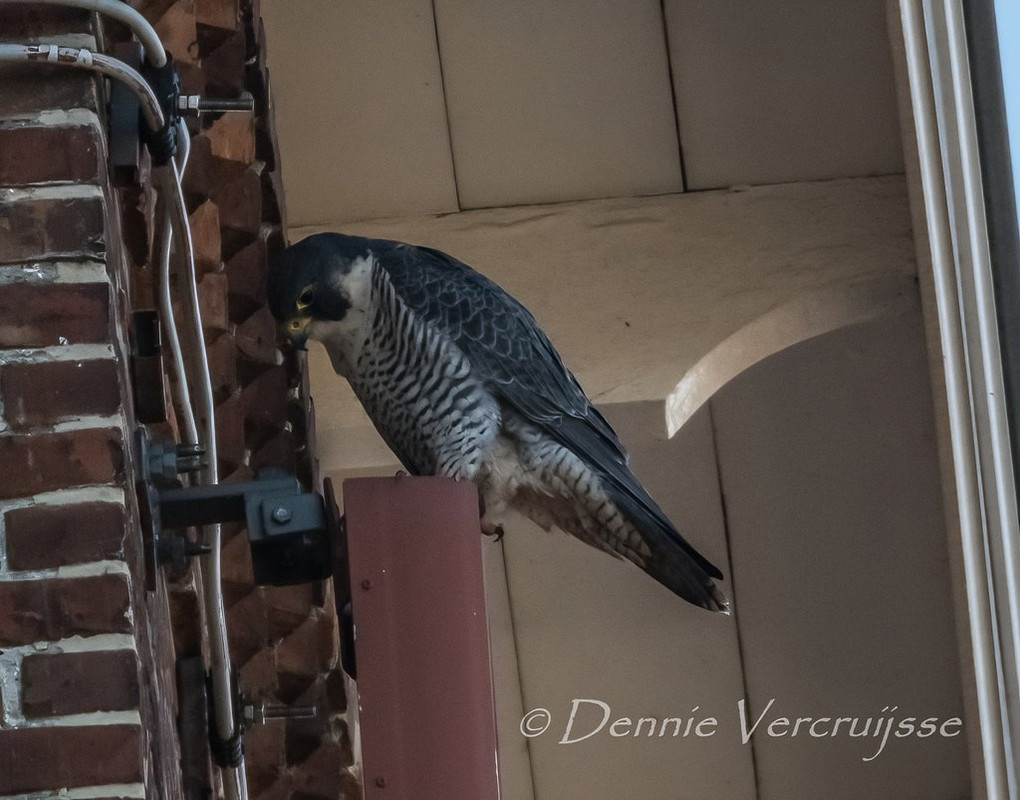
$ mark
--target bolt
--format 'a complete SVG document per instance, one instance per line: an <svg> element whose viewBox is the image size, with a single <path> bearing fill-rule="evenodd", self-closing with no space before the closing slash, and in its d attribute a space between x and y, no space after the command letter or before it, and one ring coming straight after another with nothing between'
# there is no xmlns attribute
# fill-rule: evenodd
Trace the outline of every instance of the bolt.
<svg viewBox="0 0 1020 800"><path fill-rule="evenodd" d="M377 787L381 788L385 788L388 782L385 777L380 776L375 779L375 783Z"/></svg>
<svg viewBox="0 0 1020 800"><path fill-rule="evenodd" d="M370 590L373 586L373 582L369 579L364 579L361 583L361 587L365 590Z"/></svg>
<svg viewBox="0 0 1020 800"><path fill-rule="evenodd" d="M282 718L301 719L314 718L317 713L317 707L313 706L277 706L263 705L263 714L266 719L275 719Z"/></svg>
<svg viewBox="0 0 1020 800"><path fill-rule="evenodd" d="M212 547L210 544L193 542L186 542L184 546L184 555L190 557L210 554L212 551Z"/></svg>
<svg viewBox="0 0 1020 800"><path fill-rule="evenodd" d="M290 510L285 506L282 505L275 508L272 513L272 520L280 524L288 523L292 517Z"/></svg>

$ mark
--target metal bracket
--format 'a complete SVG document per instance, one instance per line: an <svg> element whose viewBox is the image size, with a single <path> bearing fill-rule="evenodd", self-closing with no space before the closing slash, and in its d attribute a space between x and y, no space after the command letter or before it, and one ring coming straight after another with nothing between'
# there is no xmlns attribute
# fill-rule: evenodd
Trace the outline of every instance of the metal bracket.
<svg viewBox="0 0 1020 800"><path fill-rule="evenodd" d="M141 309L133 312L131 318L130 350L131 349L130 369L135 412L138 421L144 423L158 423L166 421L166 402L164 394L164 371L158 313L152 309Z"/></svg>
<svg viewBox="0 0 1020 800"><path fill-rule="evenodd" d="M139 438L140 463L145 477L139 493L143 522L147 527L147 540L153 541L154 563L158 563L158 543L166 530L241 521L246 524L251 549L255 582L261 585L287 585L324 579L332 575L337 535L335 525L328 525L326 504L320 495L303 491L296 477L281 470L266 469L254 481L185 487L166 479L184 466L194 467L201 451L191 445L184 451L152 444L143 433Z"/></svg>
<svg viewBox="0 0 1020 800"><path fill-rule="evenodd" d="M136 433L136 452L141 474L135 485L142 531L146 586L148 591L155 591L159 567L184 564L189 557L210 553L208 546L190 541L185 536L163 533L159 503L159 484L177 487L179 474L197 471L204 467L204 449L196 444L176 444L150 440L142 427Z"/></svg>

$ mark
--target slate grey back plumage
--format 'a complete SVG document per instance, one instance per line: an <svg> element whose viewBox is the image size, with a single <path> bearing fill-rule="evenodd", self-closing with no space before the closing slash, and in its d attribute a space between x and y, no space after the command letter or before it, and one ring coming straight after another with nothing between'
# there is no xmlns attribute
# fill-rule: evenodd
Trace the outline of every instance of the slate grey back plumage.
<svg viewBox="0 0 1020 800"><path fill-rule="evenodd" d="M275 315L285 320L303 283L316 273L339 269L371 254L371 318L354 370L346 376L382 436L408 470L415 474L446 474L483 481L497 439L512 442L520 462L535 480L516 490L522 511L531 516L542 515L589 544L633 562L677 594L695 604L715 610L726 610L726 600L714 583L722 574L682 538L627 466L627 455L613 428L589 400L529 311L493 282L450 255L428 248L337 234L319 234L290 247L271 275L270 290ZM344 304L333 298L334 309Z"/></svg>

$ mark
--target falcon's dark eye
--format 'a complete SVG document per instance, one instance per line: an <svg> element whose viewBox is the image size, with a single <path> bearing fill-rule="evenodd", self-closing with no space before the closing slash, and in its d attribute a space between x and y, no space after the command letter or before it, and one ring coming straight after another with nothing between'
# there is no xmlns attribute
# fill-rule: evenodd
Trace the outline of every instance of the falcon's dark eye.
<svg viewBox="0 0 1020 800"><path fill-rule="evenodd" d="M296 305L298 312L310 307L314 300L314 286L308 286L303 289L297 300Z"/></svg>

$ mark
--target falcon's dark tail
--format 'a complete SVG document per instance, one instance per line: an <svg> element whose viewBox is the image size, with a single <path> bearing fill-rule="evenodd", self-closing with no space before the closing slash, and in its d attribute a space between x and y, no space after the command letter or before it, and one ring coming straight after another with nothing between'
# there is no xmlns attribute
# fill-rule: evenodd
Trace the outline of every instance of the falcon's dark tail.
<svg viewBox="0 0 1020 800"><path fill-rule="evenodd" d="M645 572L682 598L698 606L728 615L730 611L729 600L716 584L714 579L722 579L722 573L679 535L651 498L641 488L640 493L644 497L636 498L633 491L623 491L609 484L606 488L612 500L621 513L638 532L651 553L639 562L631 557Z"/></svg>

